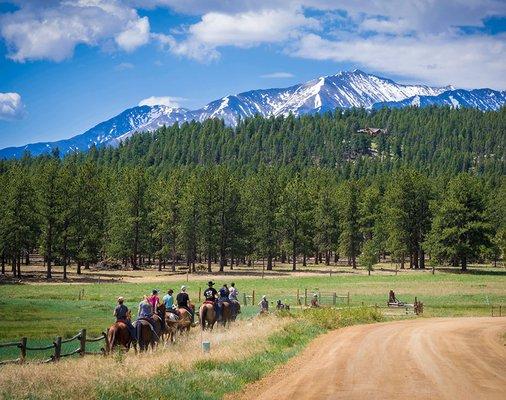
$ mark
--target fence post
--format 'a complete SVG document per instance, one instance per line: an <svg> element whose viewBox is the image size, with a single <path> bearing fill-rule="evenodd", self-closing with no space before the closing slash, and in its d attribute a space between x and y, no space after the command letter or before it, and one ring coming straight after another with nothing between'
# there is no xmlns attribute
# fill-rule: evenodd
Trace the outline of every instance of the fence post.
<svg viewBox="0 0 506 400"><path fill-rule="evenodd" d="M107 328L106 332L102 332L102 333L104 336L104 347L105 345L104 351L104 355L107 355L109 350L109 345L108 336L109 328Z"/></svg>
<svg viewBox="0 0 506 400"><path fill-rule="evenodd" d="M54 351L54 361L59 361L61 354L62 339L59 335L56 339L56 340L54 343L55 350Z"/></svg>
<svg viewBox="0 0 506 400"><path fill-rule="evenodd" d="M296 301L297 305L300 305L299 296L299 290L297 287L297 292Z"/></svg>
<svg viewBox="0 0 506 400"><path fill-rule="evenodd" d="M336 306L337 299L337 295L335 291L333 294L333 305Z"/></svg>
<svg viewBox="0 0 506 400"><path fill-rule="evenodd" d="M347 295L347 305L349 308L350 304L350 293L348 290Z"/></svg>
<svg viewBox="0 0 506 400"><path fill-rule="evenodd" d="M494 307L492 304L491 309L491 315L493 318L494 314Z"/></svg>
<svg viewBox="0 0 506 400"><path fill-rule="evenodd" d="M253 305L257 304L255 302L255 290L253 290L252 293L252 305Z"/></svg>
<svg viewBox="0 0 506 400"><path fill-rule="evenodd" d="M502 305L500 305L499 308L499 317L503 316L502 315Z"/></svg>
<svg viewBox="0 0 506 400"><path fill-rule="evenodd" d="M198 297L200 303L201 300L201 289L199 286L199 296Z"/></svg>
<svg viewBox="0 0 506 400"><path fill-rule="evenodd" d="M307 306L307 288L305 288L304 291L304 305Z"/></svg>
<svg viewBox="0 0 506 400"><path fill-rule="evenodd" d="M86 337L86 329L82 329L79 336L80 344L79 350L80 356L84 356L85 355Z"/></svg>
<svg viewBox="0 0 506 400"><path fill-rule="evenodd" d="M19 348L20 346L20 354L21 352L20 359L20 363L24 363L26 358L26 353L27 339L26 337L22 337L20 343Z"/></svg>
<svg viewBox="0 0 506 400"><path fill-rule="evenodd" d="M246 307L247 303L247 298L246 293L243 293L243 303Z"/></svg>

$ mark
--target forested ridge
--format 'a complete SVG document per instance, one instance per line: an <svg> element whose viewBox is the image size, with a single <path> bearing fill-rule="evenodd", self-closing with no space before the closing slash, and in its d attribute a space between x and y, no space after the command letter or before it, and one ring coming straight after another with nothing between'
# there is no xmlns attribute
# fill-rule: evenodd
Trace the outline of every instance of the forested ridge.
<svg viewBox="0 0 506 400"><path fill-rule="evenodd" d="M92 148L87 154L72 154L62 158L56 149L52 155L0 161L0 249L3 275L11 267L14 274L21 276L23 261L36 250L46 258L48 279L54 263L66 266L76 263L78 270L104 259L138 268L148 262L175 269L176 263L186 263L193 272L197 263L207 264L209 271L216 261L221 271L227 265L264 260L268 269L273 268L273 260L290 261L294 269L311 258L313 262L329 263L345 258L353 268L359 265L369 269L386 253L403 266L423 269L426 263L459 265L465 270L469 261L501 259L506 248L506 192L505 167L506 145L506 108L496 112L481 112L476 110L429 107L379 111L351 110L302 117L250 118L231 129L218 119L164 127L155 132L134 135L116 148ZM381 128L362 132L366 128Z"/></svg>

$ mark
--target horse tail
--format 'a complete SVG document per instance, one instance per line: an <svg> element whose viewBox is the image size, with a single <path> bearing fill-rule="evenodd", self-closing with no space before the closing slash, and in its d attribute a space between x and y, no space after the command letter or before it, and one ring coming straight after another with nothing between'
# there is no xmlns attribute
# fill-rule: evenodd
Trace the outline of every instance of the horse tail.
<svg viewBox="0 0 506 400"><path fill-rule="evenodd" d="M207 307L204 305L202 305L200 309L199 316L200 321L202 330L206 329L205 328L205 324L206 324L205 320L207 311Z"/></svg>
<svg viewBox="0 0 506 400"><path fill-rule="evenodd" d="M117 328L114 324L109 330L108 335L108 341L109 347L110 348L106 349L108 353L112 353L115 345L116 339L116 334Z"/></svg>

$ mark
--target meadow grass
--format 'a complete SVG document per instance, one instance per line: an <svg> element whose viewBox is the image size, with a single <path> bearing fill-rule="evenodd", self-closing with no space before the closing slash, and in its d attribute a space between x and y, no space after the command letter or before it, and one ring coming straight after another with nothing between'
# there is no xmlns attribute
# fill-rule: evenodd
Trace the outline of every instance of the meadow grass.
<svg viewBox="0 0 506 400"><path fill-rule="evenodd" d="M196 399L212 399L221 398L227 393L238 391L246 384L259 379L300 352L313 338L331 329L354 324L381 321L383 316L372 308L355 308L342 310L328 309L309 310L296 314L284 312L279 314L239 321L230 328L204 334L212 342L211 353L203 353L200 349L200 335L196 331L176 345L138 356L130 354L107 357L86 357L82 359L64 360L58 365L29 365L4 367L0 384L0 397L7 399L25 398L36 399L118 399L157 398Z"/></svg>
<svg viewBox="0 0 506 400"><path fill-rule="evenodd" d="M250 295L255 290L256 304L265 293L271 302L279 299L294 307L298 288L300 296L307 288L309 295L316 290L345 295L350 292L350 306L367 305L385 305L389 289L395 290L397 298L412 304L415 296L425 304L425 316L446 316L489 315L491 305L506 305L506 271L502 269L489 269L479 268L464 274L437 271L434 276L429 271L412 273L365 275L352 273L314 276L295 276L260 278L244 278L236 280L239 291ZM125 297L127 305L135 310L142 295L148 293L154 288L162 289L162 294L170 287L177 289L183 284L188 285L190 296L194 301L198 300L198 290L206 287L206 278L186 282L183 276L181 280L169 282L114 283L86 284L13 284L0 286L0 341L7 341L25 336L32 340L54 340L54 336L71 337L84 327L90 336L97 336L112 323L112 311L115 305L115 299L120 295ZM257 311L256 305L243 307L243 317L249 317ZM235 278L220 276L216 283L229 282ZM337 306L346 306L346 299L338 299Z"/></svg>

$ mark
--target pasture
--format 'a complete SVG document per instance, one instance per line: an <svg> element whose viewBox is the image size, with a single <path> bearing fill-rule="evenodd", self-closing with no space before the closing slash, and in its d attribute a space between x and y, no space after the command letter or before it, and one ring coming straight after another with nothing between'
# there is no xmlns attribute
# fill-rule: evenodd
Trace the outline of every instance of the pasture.
<svg viewBox="0 0 506 400"><path fill-rule="evenodd" d="M79 277L71 276L71 283L39 283L32 279L23 284L5 284L0 287L0 343L26 336L33 346L52 342L56 336L70 337L84 327L90 336L97 336L113 322L112 313L117 296L124 295L128 306L135 309L141 296L156 288L164 292L169 288L177 289L183 284L188 286L191 299L197 303L199 292L210 278L218 284L235 281L242 301L244 293L248 294L248 305L242 307L241 320L228 329L219 328L212 333L206 332L201 336L198 329L193 329L188 337L180 337L176 345L139 356L118 353L106 358L98 356L74 357L52 364L13 365L1 367L0 398L137 398L141 395L157 398L176 396L182 399L202 399L221 398L226 394L240 390L248 383L256 381L303 350L312 339L330 329L392 318L369 306L386 304L389 289L393 289L400 300L411 303L416 295L425 305L423 318L437 316L490 316L491 306L506 305L506 272L503 267L473 266L465 275L450 269L417 271L407 270L395 272L390 266L384 265L368 276L361 270L334 267L332 271L314 267L293 273L281 266L263 276L258 269L227 272L221 275L204 273L191 275L163 273L153 270L108 272L89 270ZM303 312L304 307L296 304L297 293L302 297L306 288L309 295L317 291L341 295L350 294L349 309L346 298L337 298L338 311L327 308ZM272 305L279 299L292 306L292 316L284 314L262 318L252 318L257 312L257 305L250 305L253 291L258 302L264 293ZM0 359L15 358L17 348L0 349ZM212 341L211 354L202 353L200 343L202 339ZM399 314L400 318L412 317ZM28 352L28 359L35 357Z"/></svg>
<svg viewBox="0 0 506 400"><path fill-rule="evenodd" d="M407 270L396 272L387 268L377 270L369 277L360 270L355 271L348 268L334 269L333 273L327 272L313 273L309 267L306 271L292 273L280 268L260 278L258 270L226 272L220 275L189 275L180 275L162 274L155 271L128 271L126 280L110 280L118 277L119 273L101 274L101 280L97 279L97 271L89 271L82 281L92 283L47 283L12 284L0 286L0 342L25 336L32 340L52 339L56 336L71 337L84 327L90 336L97 336L111 324L115 301L118 296L125 296L127 306L136 310L140 298L155 288L160 289L162 296L169 287L177 292L181 285L188 285L191 301L198 302L199 288L204 289L208 280L213 279L219 287L222 283L235 281L242 301L244 292L250 296L255 291L255 303L259 302L262 294L267 295L270 303L280 299L293 307L296 303L297 289L302 297L305 288L310 293L316 291L335 292L339 295L350 293L350 306L386 304L389 289L393 289L400 300L412 303L416 295L425 304L424 316L481 316L490 315L492 305L506 305L506 270L502 267L473 266L465 275L451 269L437 270L433 276L430 270L418 271ZM243 308L242 318L254 315L257 311L257 306L249 305ZM345 299L337 299L337 306L346 306Z"/></svg>

